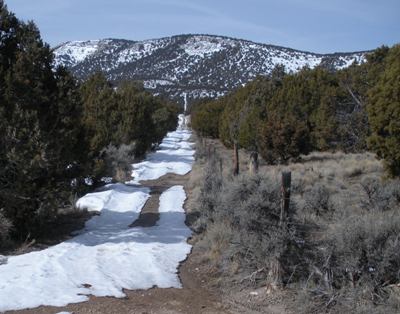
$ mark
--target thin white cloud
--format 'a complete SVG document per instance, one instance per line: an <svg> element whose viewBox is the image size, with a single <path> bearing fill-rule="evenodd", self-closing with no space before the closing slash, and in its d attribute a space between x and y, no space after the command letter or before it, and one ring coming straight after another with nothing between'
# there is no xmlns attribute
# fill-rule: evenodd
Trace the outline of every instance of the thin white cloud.
<svg viewBox="0 0 400 314"><path fill-rule="evenodd" d="M6 0L5 2L9 9L18 13L18 14L29 15L33 17L44 16L48 14L54 14L58 12L62 12L67 9L71 8L73 0L37 0L33 1L19 0Z"/></svg>
<svg viewBox="0 0 400 314"><path fill-rule="evenodd" d="M244 31L255 32L262 32L267 34L276 36L277 35L284 36L284 32L276 28L270 27L241 19L237 17L229 15L225 12L218 11L216 7L211 7L187 1L179 0L149 0L143 1L141 2L151 3L159 5L174 6L183 9L188 9L200 13L199 15L194 17L192 15L190 22L195 23L196 21L200 25L204 25L204 22L210 23L209 26L222 26L236 30L240 29ZM170 16L166 19L175 21L184 19L184 16ZM163 18L163 16L159 16L159 18Z"/></svg>
<svg viewBox="0 0 400 314"><path fill-rule="evenodd" d="M269 43L307 50L324 51L373 48L384 40L389 45L398 40L397 31L400 27L397 16L400 9L400 0L245 0L102 0L5 0L10 9L23 19L33 19L42 31L43 37L54 45L66 40L112 37L132 39L154 38L185 33L205 33L238 37L255 41ZM335 34L345 33L349 36L341 36L341 40L332 40Z"/></svg>

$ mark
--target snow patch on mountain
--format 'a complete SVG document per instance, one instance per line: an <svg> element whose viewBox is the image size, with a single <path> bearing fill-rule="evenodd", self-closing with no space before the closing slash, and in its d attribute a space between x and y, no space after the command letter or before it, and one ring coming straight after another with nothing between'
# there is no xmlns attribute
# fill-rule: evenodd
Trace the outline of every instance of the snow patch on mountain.
<svg viewBox="0 0 400 314"><path fill-rule="evenodd" d="M208 55L218 52L229 47L232 47L236 44L231 40L218 37L202 36L197 36L188 39L185 44L181 45L181 47L187 55L191 56L195 56L203 58Z"/></svg>
<svg viewBox="0 0 400 314"><path fill-rule="evenodd" d="M116 64L121 64L133 62L140 59L151 55L155 51L163 47L166 41L167 40L147 40L142 42L136 42L128 48L123 50L118 53L118 58Z"/></svg>
<svg viewBox="0 0 400 314"><path fill-rule="evenodd" d="M173 85L174 83L168 80L145 80L144 82L143 80L144 87L148 89L156 89L158 85L159 86L164 86Z"/></svg>
<svg viewBox="0 0 400 314"><path fill-rule="evenodd" d="M88 41L75 41L66 43L62 45L54 51L55 56L56 64L61 64L65 63L63 56L68 56L69 58L68 63L75 64L84 61L88 57L98 51L99 45L100 40L90 40Z"/></svg>

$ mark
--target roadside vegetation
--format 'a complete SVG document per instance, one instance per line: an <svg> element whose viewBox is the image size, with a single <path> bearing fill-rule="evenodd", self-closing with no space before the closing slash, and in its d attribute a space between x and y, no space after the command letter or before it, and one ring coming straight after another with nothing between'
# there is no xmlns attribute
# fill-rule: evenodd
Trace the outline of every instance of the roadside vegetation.
<svg viewBox="0 0 400 314"><path fill-rule="evenodd" d="M399 127L400 89L400 45L390 48L382 47L367 56L367 62L335 72L322 68L310 69L306 68L295 74L286 74L282 67L277 67L270 77L261 77L223 98L196 104L192 110L192 125L200 137L197 146L197 162L204 170L191 207L198 217L192 225L204 250L205 261L211 264L216 283L237 309L263 313L274 303L282 310L293 313L400 313L400 203L399 156L400 138ZM292 174L290 205L286 219L282 220L282 199L281 174L289 170ZM250 167L255 153L260 155L258 172ZM231 148L241 147L237 166Z"/></svg>
<svg viewBox="0 0 400 314"><path fill-rule="evenodd" d="M0 249L14 242L31 241L51 233L62 213L74 212L75 196L103 183L101 178L110 176L117 180L126 180L131 161L142 156L162 139L166 132L176 127L178 107L145 91L139 83L126 82L117 88L111 85L102 74L96 74L84 82L78 82L65 68L53 66L53 55L49 46L42 41L39 30L33 22L21 22L0 0Z"/></svg>
<svg viewBox="0 0 400 314"><path fill-rule="evenodd" d="M250 173L247 166L250 154L240 151L241 175L232 176L231 151L214 141L207 140L198 144L197 167L203 168L201 180L202 184L193 195L194 200L190 207L199 218L192 223L192 229L198 233L199 245L204 251L204 262L208 264L215 283L223 292L227 301L234 300L233 308L263 313L273 304L290 313L398 313L400 309L400 254L400 218L400 181L396 179L381 179L384 172L383 164L371 153L313 153L302 157L301 162L294 162L287 165L269 165L262 160L257 174ZM282 224L280 220L281 202L281 175L282 171L291 171L292 179L289 218ZM250 292L255 292L260 297L252 297Z"/></svg>
<svg viewBox="0 0 400 314"><path fill-rule="evenodd" d="M312 69L306 68L295 74L286 74L282 66L277 66L269 77L261 77L223 98L196 104L192 109L192 127L202 136L220 139L227 147L232 147L236 143L240 147L250 151L257 151L270 164L280 164L295 160L301 155L305 155L312 151L327 151L338 150L346 152L362 152L368 150L377 153L378 157L383 159L389 176L400 176L399 161L400 131L398 122L400 118L399 103L400 44L391 48L382 47L367 55L367 62L334 72L322 67Z"/></svg>

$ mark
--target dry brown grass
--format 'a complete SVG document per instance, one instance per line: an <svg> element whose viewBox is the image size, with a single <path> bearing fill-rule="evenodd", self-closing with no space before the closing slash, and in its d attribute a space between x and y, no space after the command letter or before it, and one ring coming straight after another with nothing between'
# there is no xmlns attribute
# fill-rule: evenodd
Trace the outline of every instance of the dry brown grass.
<svg viewBox="0 0 400 314"><path fill-rule="evenodd" d="M185 190L188 196L185 206L187 213L193 213L196 209L196 202L199 198L201 187L201 183L203 179L203 170L207 160L203 157L199 158L197 156L196 161L193 165L189 178L185 185ZM195 148L198 153L199 149L200 144L196 135L192 135L190 141L195 143Z"/></svg>
<svg viewBox="0 0 400 314"><path fill-rule="evenodd" d="M334 309L323 308L323 311L332 312L346 310L357 304L361 314L363 308L360 304L372 305L370 296L376 284L380 285L380 280L388 275L396 283L395 274L393 268L383 270L382 274L376 273L372 282L367 272L359 283L362 290L351 288L348 283L345 264L350 266L361 274L365 268L356 269L366 247L369 258L374 260L378 268L396 264L398 243L393 234L400 229L398 222L391 219L399 206L400 190L398 181L393 182L384 177L383 165L372 153L354 154L322 152L315 152L302 157L300 161L288 165L268 166L260 159L259 173L261 178L267 178L270 183L279 187L281 172L290 170L292 174L292 202L296 209L296 221L311 228L306 238L315 249L316 256L307 256L306 261L312 270L316 266L316 272L326 267L335 273L337 284L346 290L333 291L331 295L325 291L326 287L321 276L312 271L307 284L301 281L305 278L297 273L290 284L292 293L300 295L294 308L297 312L307 313L307 308L321 309L332 297L338 305ZM209 250L208 261L226 263L227 259L220 258L225 247L231 245L225 240L231 234L224 229L216 218L217 224L213 222L204 235ZM224 185L223 193L229 192L229 186L235 186L231 183L242 179L232 177L233 151L224 147L218 140L206 140L203 145L203 157L207 157L208 152L216 151L222 162ZM193 189L198 189L200 197L199 181L204 180L203 175L204 159L197 161L196 175L192 183ZM243 271L243 265L232 259L229 264L223 266L227 275L232 276ZM383 310L389 313L393 313L392 299L398 300L396 295L389 292L386 305L374 308L373 314ZM247 173L250 154L241 150L239 154L240 158L240 173ZM324 266L330 254L334 254L341 264ZM302 292L308 295L310 288L319 291L317 296L313 296L307 301L300 296ZM230 200L222 197L219 202L230 204ZM379 252L385 252L385 257L380 259ZM239 212L243 204L238 203L237 207ZM228 293L236 293L230 288ZM194 199L193 206L198 206ZM223 205L218 207L225 210ZM307 267L302 270L307 272Z"/></svg>
<svg viewBox="0 0 400 314"><path fill-rule="evenodd" d="M232 236L233 231L230 227L230 225L225 223L221 222L214 224L208 228L205 232L204 236L201 241L201 245L207 248L207 254L204 256L210 263L215 264L219 262L224 251L227 249L230 240Z"/></svg>

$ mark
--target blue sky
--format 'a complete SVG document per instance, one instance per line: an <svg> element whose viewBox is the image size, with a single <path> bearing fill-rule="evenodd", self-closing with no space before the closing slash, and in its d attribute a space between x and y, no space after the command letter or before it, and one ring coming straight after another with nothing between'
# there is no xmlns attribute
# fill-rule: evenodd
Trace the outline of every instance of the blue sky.
<svg viewBox="0 0 400 314"><path fill-rule="evenodd" d="M373 49L383 44L390 45L400 42L400 0L225 0L14 0L4 0L9 8L20 18L26 20L34 20L39 27L43 38L53 46L66 41L108 38L120 38L136 40L148 39L180 34L195 33L223 35L310 51L324 53L339 51L351 51Z"/></svg>

